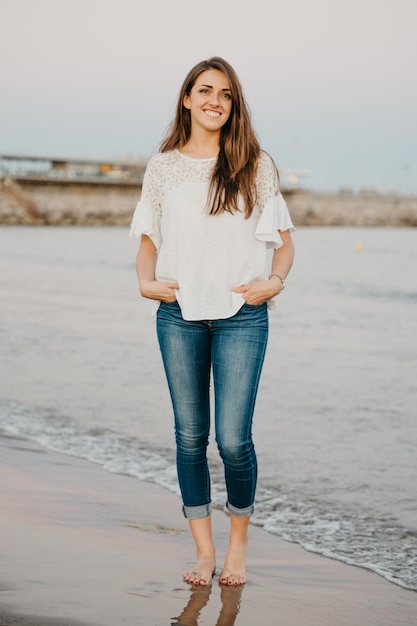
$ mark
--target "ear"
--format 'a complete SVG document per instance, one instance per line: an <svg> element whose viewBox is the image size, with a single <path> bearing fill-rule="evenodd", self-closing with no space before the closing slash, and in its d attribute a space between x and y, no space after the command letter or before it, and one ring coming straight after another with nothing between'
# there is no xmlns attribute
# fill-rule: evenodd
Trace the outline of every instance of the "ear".
<svg viewBox="0 0 417 626"><path fill-rule="evenodd" d="M183 106L188 109L192 108L191 107L190 101L190 97L187 95L185 95L183 99Z"/></svg>

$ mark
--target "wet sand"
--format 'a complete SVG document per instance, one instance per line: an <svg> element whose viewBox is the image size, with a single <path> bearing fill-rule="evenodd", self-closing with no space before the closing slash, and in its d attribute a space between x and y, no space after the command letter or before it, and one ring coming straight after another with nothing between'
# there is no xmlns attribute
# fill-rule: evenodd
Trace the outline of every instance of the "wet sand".
<svg viewBox="0 0 417 626"><path fill-rule="evenodd" d="M122 475L112 474L89 462L44 450L31 442L10 438L0 438L0 626L119 626L234 626L319 626L355 625L408 626L417 624L417 593L405 590L368 571L306 552L298 545L286 542L255 527L251 527L247 585L242 589L225 589L219 585L218 578L227 543L228 520L225 513L214 510L213 523L218 553L218 570L212 586L194 589L182 582L182 572L193 564L193 545L177 496L155 485Z"/></svg>

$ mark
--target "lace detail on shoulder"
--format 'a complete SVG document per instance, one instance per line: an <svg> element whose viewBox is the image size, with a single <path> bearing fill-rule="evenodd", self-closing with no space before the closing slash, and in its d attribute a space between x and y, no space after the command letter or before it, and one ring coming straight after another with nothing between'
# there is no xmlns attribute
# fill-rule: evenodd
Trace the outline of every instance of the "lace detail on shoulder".
<svg viewBox="0 0 417 626"><path fill-rule="evenodd" d="M161 216L165 197L167 193L175 189L180 185L198 183L209 184L213 168L215 164L215 159L193 159L182 154L177 150L156 154L149 161L145 174L142 190L141 202L150 207L155 214ZM262 150L259 159L256 180L257 208L261 213L270 200L280 194L279 179L273 160L268 153Z"/></svg>
<svg viewBox="0 0 417 626"><path fill-rule="evenodd" d="M257 206L261 213L268 203L270 199L276 196L280 193L279 182L279 178L273 161L269 154L264 151L261 151L258 164L258 168L256 178L257 200Z"/></svg>
<svg viewBox="0 0 417 626"><path fill-rule="evenodd" d="M166 185L169 190L176 188L181 184L191 183L209 183L212 172L216 159L194 159L181 154L179 151L175 150L165 154L166 158Z"/></svg>
<svg viewBox="0 0 417 626"><path fill-rule="evenodd" d="M167 152L154 155L149 162L145 174L142 191L142 200L150 206L154 212L161 216L162 212L162 208L166 193L175 189L182 184L205 183L209 183L215 159L194 159L187 157L176 150Z"/></svg>

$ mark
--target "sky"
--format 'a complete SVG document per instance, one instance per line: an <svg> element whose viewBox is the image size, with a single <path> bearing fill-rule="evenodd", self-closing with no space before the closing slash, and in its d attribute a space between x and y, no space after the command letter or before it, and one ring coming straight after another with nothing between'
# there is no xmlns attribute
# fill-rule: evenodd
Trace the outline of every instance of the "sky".
<svg viewBox="0 0 417 626"><path fill-rule="evenodd" d="M174 115L179 90L188 71L199 61L218 54L232 63L242 83L260 145L272 155L282 173L294 168L306 171L302 186L319 191L374 189L378 191L417 195L417 0L274 0L203 2L181 0L0 0L0 154L32 155L50 157L108 159L132 157L148 158L156 151Z"/></svg>

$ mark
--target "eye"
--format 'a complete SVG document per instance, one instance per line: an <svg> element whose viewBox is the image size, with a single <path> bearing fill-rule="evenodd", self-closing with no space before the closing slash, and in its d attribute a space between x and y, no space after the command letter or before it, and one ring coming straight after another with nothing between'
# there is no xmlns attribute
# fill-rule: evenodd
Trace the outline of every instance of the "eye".
<svg viewBox="0 0 417 626"><path fill-rule="evenodd" d="M199 93L207 93L209 92L208 88L201 88L199 91Z"/></svg>
<svg viewBox="0 0 417 626"><path fill-rule="evenodd" d="M230 93L224 93L223 96L226 99L231 100L232 98Z"/></svg>

